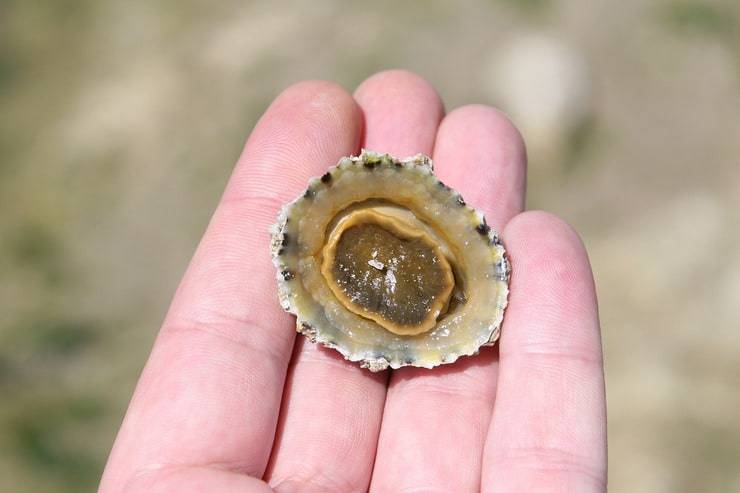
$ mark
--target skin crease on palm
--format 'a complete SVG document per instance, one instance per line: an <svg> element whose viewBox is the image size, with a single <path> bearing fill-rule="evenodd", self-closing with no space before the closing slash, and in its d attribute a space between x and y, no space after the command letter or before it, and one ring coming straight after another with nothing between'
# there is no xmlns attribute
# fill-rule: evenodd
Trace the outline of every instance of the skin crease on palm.
<svg viewBox="0 0 740 493"><path fill-rule="evenodd" d="M597 492L606 490L606 417L602 357L596 297L588 257L578 236L565 222L546 212L523 212L527 160L521 136L502 112L483 105L464 106L445 114L441 100L429 83L413 73L397 70L378 73L364 81L352 95L333 83L314 81L297 83L280 93L254 128L204 236L177 291L142 374L113 447L100 486L100 492L363 492ZM512 264L511 293L499 343L475 356L431 370L410 368L373 374L296 335L293 318L280 309L275 291L275 273L269 257L269 229L281 205L301 193L309 177L320 175L341 157L358 153L361 147L402 157L422 153L432 156L438 178L461 192L469 204L485 212L489 224L500 232Z"/></svg>

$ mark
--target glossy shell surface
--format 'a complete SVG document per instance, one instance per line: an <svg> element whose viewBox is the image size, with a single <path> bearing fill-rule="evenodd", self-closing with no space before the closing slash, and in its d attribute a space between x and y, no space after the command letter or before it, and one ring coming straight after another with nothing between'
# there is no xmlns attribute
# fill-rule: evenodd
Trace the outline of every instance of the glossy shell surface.
<svg viewBox="0 0 740 493"><path fill-rule="evenodd" d="M422 155L401 159L364 150L360 156L343 158L323 176L311 179L304 193L283 207L272 230L271 255L277 271L279 301L283 308L296 316L296 329L311 340L337 350L347 359L373 371L412 365L428 368L456 361L459 357L476 354L481 346L494 344L498 337L508 297L509 264L499 237L486 223L483 214L467 205L460 194L443 183L434 174L431 160ZM435 312L436 318L431 328L415 334L394 333L367 316L363 316L336 295L336 289L322 272L322 264L331 232L351 215L368 211L384 217L390 216L413 225L434 242L452 267L455 285L446 304Z"/></svg>

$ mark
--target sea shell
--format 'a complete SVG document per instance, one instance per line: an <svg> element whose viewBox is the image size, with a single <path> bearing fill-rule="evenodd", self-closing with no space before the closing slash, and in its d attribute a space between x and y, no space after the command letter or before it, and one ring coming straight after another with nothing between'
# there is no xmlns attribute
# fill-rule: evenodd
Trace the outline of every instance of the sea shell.
<svg viewBox="0 0 740 493"><path fill-rule="evenodd" d="M311 179L305 193L283 207L272 230L271 254L277 270L279 300L283 308L296 316L297 330L313 341L337 350L347 359L373 371L412 365L427 368L456 361L459 356L476 354L481 346L494 344L498 337L507 301L510 267L498 235L487 225L483 214L467 205L460 194L443 183L434 174L431 160L422 154L402 160L364 150L360 156L343 158L319 178Z"/></svg>

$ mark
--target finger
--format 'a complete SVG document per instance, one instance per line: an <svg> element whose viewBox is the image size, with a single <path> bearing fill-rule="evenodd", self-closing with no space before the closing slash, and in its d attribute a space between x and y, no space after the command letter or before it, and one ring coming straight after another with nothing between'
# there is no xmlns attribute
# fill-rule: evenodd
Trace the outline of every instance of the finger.
<svg viewBox="0 0 740 493"><path fill-rule="evenodd" d="M434 153L435 171L445 183L461 192L468 204L483 211L488 224L500 234L508 221L524 209L526 178L526 152L521 135L505 114L494 108L483 105L470 105L456 109L441 124Z"/></svg>
<svg viewBox="0 0 740 493"><path fill-rule="evenodd" d="M411 489L416 486L419 491L480 491L481 455L494 401L498 360L496 351L486 348L477 357L465 358L452 365L433 369L403 368L393 373L389 388L372 487L378 491ZM445 118L439 128L434 154L435 169L441 180L461 192L468 204L483 210L489 223L495 226L503 224L522 208L524 195L525 153L520 135L506 117L493 108L482 106L467 106L454 111Z"/></svg>
<svg viewBox="0 0 740 493"><path fill-rule="evenodd" d="M432 154L438 125L444 114L444 106L435 89L427 81L412 73L400 69L381 72L366 80L355 92L355 97L363 110L365 118L365 130L362 147L381 153L388 153L398 158L402 158L421 153Z"/></svg>
<svg viewBox="0 0 740 493"><path fill-rule="evenodd" d="M592 276L586 252L576 233L560 219L542 212L528 212L513 218L504 232L513 267L510 300L500 342L500 370L496 405L484 453L483 490L496 492L541 491L594 492L606 490L606 445L604 380L597 307Z"/></svg>
<svg viewBox="0 0 740 493"><path fill-rule="evenodd" d="M294 320L281 311L275 292L275 276L269 254L269 226L275 219L280 205L299 194L310 176L319 174L327 165L358 148L362 118L352 97L338 86L323 82L305 82L287 89L275 100L254 129L204 237L179 288L134 395L113 450L103 481L104 491L116 491L115 487L150 464L200 465L207 464L258 476L262 475L269 456L287 366L294 338Z"/></svg>
<svg viewBox="0 0 740 493"><path fill-rule="evenodd" d="M366 491L370 480L386 391L387 373L372 374L353 363L347 363L335 352L300 341L289 375L278 437L269 472L270 483L279 491L289 492L304 488L308 482L319 491ZM401 71L379 73L365 81L356 91L355 96L364 113L366 125L364 146L377 151L408 155L431 152L437 127L442 114L442 105L435 91L420 77Z"/></svg>

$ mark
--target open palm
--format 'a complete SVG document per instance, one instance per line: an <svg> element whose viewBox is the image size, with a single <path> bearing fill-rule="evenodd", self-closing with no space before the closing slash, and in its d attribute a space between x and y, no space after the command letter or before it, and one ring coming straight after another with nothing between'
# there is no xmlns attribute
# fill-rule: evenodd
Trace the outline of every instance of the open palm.
<svg viewBox="0 0 740 493"><path fill-rule="evenodd" d="M388 71L369 78L351 95L331 82L303 82L286 89L265 112L248 141L206 233L177 292L134 395L110 457L100 487L100 492L334 492L603 491L606 487L606 442L603 373L596 300L588 259L579 238L563 221L543 212L523 212L526 158L520 135L499 111L480 105L458 108L446 116L437 93L423 80L407 71ZM500 231L512 264L511 294L499 345L456 363L431 370L408 368L373 375L329 350L295 337L294 319L280 309L275 291L275 277L269 254L269 228L282 204L299 194L309 177L319 175L344 155L357 154L362 147L399 156L431 154L438 177L461 192L469 204L485 212L489 224Z"/></svg>

